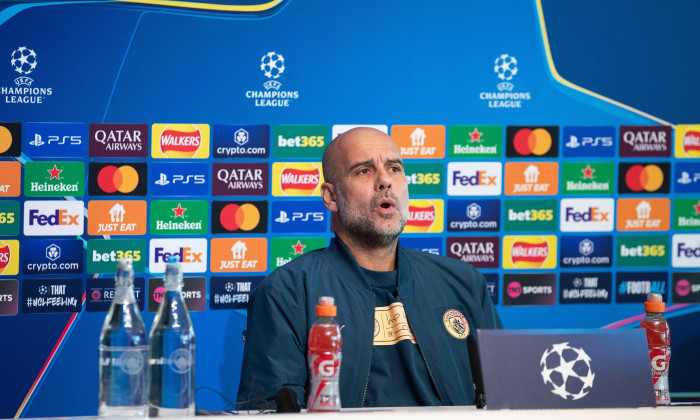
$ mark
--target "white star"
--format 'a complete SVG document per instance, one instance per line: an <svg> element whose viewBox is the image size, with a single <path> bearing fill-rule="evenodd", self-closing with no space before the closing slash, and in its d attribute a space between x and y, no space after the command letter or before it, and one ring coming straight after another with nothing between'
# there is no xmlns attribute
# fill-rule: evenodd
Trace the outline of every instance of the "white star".
<svg viewBox="0 0 700 420"><path fill-rule="evenodd" d="M556 384L552 383L553 388L554 388L551 392L562 397L562 398L566 399L569 394L565 389L566 381L564 381L561 386L557 386Z"/></svg>

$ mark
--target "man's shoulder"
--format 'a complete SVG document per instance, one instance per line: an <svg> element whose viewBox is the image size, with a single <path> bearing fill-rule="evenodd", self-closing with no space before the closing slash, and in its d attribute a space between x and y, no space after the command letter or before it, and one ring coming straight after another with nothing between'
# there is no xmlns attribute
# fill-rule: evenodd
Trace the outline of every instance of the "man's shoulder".
<svg viewBox="0 0 700 420"><path fill-rule="evenodd" d="M434 254L410 248L402 247L400 249L404 256L417 272L447 272L459 278L465 278L465 276L478 277L478 272L471 264L452 258Z"/></svg>

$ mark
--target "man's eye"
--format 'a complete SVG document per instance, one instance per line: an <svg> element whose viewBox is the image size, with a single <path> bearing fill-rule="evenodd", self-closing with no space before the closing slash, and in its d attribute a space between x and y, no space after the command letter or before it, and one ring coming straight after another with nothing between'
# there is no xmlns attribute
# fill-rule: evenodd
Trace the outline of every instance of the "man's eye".
<svg viewBox="0 0 700 420"><path fill-rule="evenodd" d="M369 173L369 169L365 168L360 170L359 169L358 174L365 174Z"/></svg>

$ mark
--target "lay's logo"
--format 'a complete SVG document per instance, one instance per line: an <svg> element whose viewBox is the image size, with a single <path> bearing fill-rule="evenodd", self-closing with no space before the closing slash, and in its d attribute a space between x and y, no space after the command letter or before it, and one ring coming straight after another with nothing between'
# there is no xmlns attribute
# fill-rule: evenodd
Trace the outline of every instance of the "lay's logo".
<svg viewBox="0 0 700 420"><path fill-rule="evenodd" d="M504 249L503 268L518 269L556 268L556 257L557 241L556 236L549 235L547 236L504 236Z"/></svg>
<svg viewBox="0 0 700 420"><path fill-rule="evenodd" d="M203 159L209 157L209 125L205 124L154 124L152 132L152 154L154 158L198 158Z"/></svg>
<svg viewBox="0 0 700 420"><path fill-rule="evenodd" d="M289 163L273 163L273 178L275 181L272 192L273 196L320 196L320 186L323 182L321 163L313 163L291 162Z"/></svg>
<svg viewBox="0 0 700 420"><path fill-rule="evenodd" d="M444 204L444 200L409 200L409 212L407 222L404 231L406 233L438 233L443 231L443 224Z"/></svg>

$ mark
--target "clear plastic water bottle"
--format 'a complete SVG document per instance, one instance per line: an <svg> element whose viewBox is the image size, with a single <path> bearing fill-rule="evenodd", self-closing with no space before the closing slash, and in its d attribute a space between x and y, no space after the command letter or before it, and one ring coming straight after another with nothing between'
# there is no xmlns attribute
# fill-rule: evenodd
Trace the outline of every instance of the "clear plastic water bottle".
<svg viewBox="0 0 700 420"><path fill-rule="evenodd" d="M195 335L192 323L182 294L183 278L180 264L177 256L170 256L166 264L164 279L164 293L150 332L150 370L149 417L172 417L193 416L195 409L194 391L195 381Z"/></svg>
<svg viewBox="0 0 700 420"><path fill-rule="evenodd" d="M136 302L133 287L134 276L132 258L119 260L115 277L115 288L113 300L104 322L100 336L99 355L99 405L98 412L100 416L145 416L147 404L148 347L146 329Z"/></svg>
<svg viewBox="0 0 700 420"><path fill-rule="evenodd" d="M342 338L339 326L335 319L337 311L333 297L320 297L316 310L317 319L310 330L308 345L308 361L311 374L311 385L306 408L308 412L331 411L341 411L341 401L339 393L339 375L342 356Z"/></svg>
<svg viewBox="0 0 700 420"><path fill-rule="evenodd" d="M669 405L670 401L668 373L671 351L670 339L671 340L669 325L664 316L665 306L661 294L653 293L649 293L645 305L646 316L641 320L640 327L646 329L652 373L657 405Z"/></svg>

